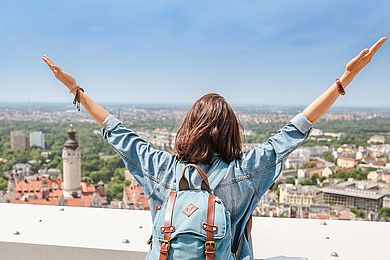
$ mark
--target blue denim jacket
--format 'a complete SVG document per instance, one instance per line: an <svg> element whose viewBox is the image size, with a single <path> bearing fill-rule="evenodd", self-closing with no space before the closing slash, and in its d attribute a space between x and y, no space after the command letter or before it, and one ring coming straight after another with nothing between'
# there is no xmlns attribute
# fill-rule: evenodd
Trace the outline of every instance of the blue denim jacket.
<svg viewBox="0 0 390 260"><path fill-rule="evenodd" d="M245 236L245 226L261 197L277 178L280 173L289 154L300 145L308 137L313 125L303 113L298 113L276 133L260 146L242 153L242 159L235 160L224 166L226 172L226 176L213 192L220 198L231 215L233 242L232 252L237 252L239 240L241 244L238 259L253 260L252 239ZM104 120L101 130L103 136L123 160L126 167L134 176L146 194L151 210L152 219L154 219L156 205L161 205L165 197L171 190L175 190L175 170L179 162L174 154L155 149L147 142L131 130L127 128L113 115L109 114ZM210 165L198 164L207 173L219 156L215 154ZM200 185L199 179L190 177L194 186Z"/></svg>

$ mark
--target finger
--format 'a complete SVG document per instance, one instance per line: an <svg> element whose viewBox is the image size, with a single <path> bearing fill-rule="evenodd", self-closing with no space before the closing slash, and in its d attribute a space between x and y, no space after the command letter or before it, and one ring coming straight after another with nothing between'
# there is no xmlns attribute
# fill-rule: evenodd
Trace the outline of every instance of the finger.
<svg viewBox="0 0 390 260"><path fill-rule="evenodd" d="M51 62L51 61L48 60L47 57L42 57L42 58L52 71L54 72L53 68L51 67L53 66Z"/></svg>
<svg viewBox="0 0 390 260"><path fill-rule="evenodd" d="M363 49L353 60L358 60L365 56L369 51L369 49L367 48Z"/></svg>
<svg viewBox="0 0 390 260"><path fill-rule="evenodd" d="M379 39L369 50L368 54L366 54L370 57L373 57L378 50L380 49L387 39L387 37L383 37Z"/></svg>
<svg viewBox="0 0 390 260"><path fill-rule="evenodd" d="M62 71L62 69L57 65L52 65L51 68L55 73L61 73Z"/></svg>
<svg viewBox="0 0 390 260"><path fill-rule="evenodd" d="M43 54L42 58L47 64L47 65L51 67L52 66L55 64L50 60L48 56L44 55Z"/></svg>

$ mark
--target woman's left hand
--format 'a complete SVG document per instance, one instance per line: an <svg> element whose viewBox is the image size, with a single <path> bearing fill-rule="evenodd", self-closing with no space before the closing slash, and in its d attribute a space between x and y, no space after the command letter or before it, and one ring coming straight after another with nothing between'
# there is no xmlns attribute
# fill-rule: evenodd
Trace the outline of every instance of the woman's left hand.
<svg viewBox="0 0 390 260"><path fill-rule="evenodd" d="M343 86L347 85L365 66L369 63L377 51L380 49L387 39L387 37L382 37L373 45L368 49L364 49L354 58L346 65L346 70L343 76L344 80L347 84L343 84Z"/></svg>

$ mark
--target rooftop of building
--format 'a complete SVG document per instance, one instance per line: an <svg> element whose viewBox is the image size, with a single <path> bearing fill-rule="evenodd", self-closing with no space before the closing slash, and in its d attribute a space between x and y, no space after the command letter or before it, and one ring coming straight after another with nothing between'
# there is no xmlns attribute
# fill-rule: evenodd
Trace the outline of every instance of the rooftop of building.
<svg viewBox="0 0 390 260"><path fill-rule="evenodd" d="M321 190L317 187L313 185L302 185L284 184L280 184L280 188L288 190L290 192L307 193L315 193L320 191Z"/></svg>
<svg viewBox="0 0 390 260"><path fill-rule="evenodd" d="M366 199L370 199L377 200L386 196L389 192L388 190L373 191L369 190L354 189L346 188L347 189L333 186L335 187L329 187L321 188L321 192L328 193L340 195L357 197Z"/></svg>
<svg viewBox="0 0 390 260"><path fill-rule="evenodd" d="M2 203L0 207L1 216L0 231L0 239L1 257L14 260L25 259L38 259L42 260L55 259L59 260L72 259L94 260L107 259L113 260L120 259L144 259L148 248L146 242L150 235L151 227L150 213L146 211L92 208L31 205L25 205ZM388 259L388 241L390 241L390 223L327 220L297 219L269 218L259 218L255 217L252 233L255 259L341 259ZM356 250L360 248L365 250Z"/></svg>
<svg viewBox="0 0 390 260"><path fill-rule="evenodd" d="M390 193L390 189L383 187L376 182L348 180L348 181L343 182L327 187L321 188L321 192L330 193L341 195L352 196L369 199L373 199L377 200L385 196Z"/></svg>

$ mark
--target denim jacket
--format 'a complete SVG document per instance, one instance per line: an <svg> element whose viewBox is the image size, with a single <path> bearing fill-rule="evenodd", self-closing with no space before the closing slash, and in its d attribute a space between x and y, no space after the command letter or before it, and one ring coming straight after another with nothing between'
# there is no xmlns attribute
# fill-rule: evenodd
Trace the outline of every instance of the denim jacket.
<svg viewBox="0 0 390 260"><path fill-rule="evenodd" d="M313 125L303 113L298 113L275 134L262 144L254 149L242 152L242 158L233 161L225 165L225 177L215 189L214 194L220 198L231 215L233 242L232 252L236 253L240 242L240 249L237 258L248 260L253 259L253 251L251 237L245 236L245 226L261 197L274 182L282 170L288 155L299 146L308 137ZM113 115L109 114L104 120L101 131L103 137L122 158L126 167L135 178L143 189L150 205L152 218L154 220L156 205L161 205L165 197L172 190L176 190L175 170L179 162L174 154L154 149L149 143L127 128ZM198 165L207 173L219 155L214 155L210 165L202 164ZM199 179L191 178L194 186L200 185Z"/></svg>

